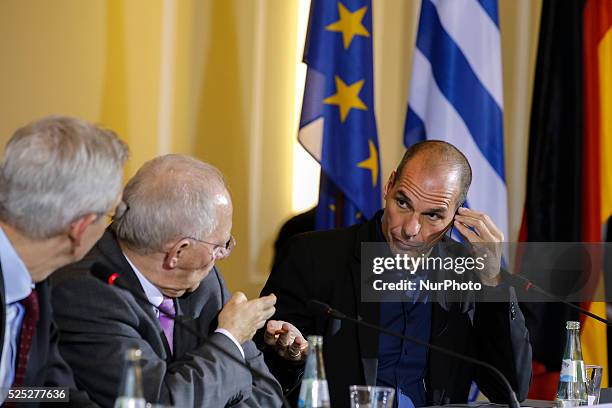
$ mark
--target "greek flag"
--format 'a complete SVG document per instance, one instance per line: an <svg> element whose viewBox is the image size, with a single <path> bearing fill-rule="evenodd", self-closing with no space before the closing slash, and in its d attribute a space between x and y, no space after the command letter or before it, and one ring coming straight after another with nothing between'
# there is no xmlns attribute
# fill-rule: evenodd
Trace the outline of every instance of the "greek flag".
<svg viewBox="0 0 612 408"><path fill-rule="evenodd" d="M507 190L505 180L503 128L503 106L501 56L497 0L423 0L414 55L407 117L405 123L404 142L407 147L417 142L427 139L444 140L458 147L466 156L472 166L473 179L466 203L471 208L489 215L504 234L508 238Z"/></svg>

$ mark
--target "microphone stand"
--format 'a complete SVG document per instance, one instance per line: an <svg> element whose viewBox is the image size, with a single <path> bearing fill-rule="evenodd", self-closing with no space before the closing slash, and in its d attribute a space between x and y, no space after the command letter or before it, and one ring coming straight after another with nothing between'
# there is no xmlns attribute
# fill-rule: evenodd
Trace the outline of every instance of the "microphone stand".
<svg viewBox="0 0 612 408"><path fill-rule="evenodd" d="M548 292L535 284L527 278L521 275L515 274L511 275L511 279L515 279L520 281L526 285L522 288L525 292L529 292L532 289L545 296L555 301L563 304L570 308L575 310L582 314L590 317L609 326L612 325L608 320L578 306L559 297L553 294Z"/></svg>
<svg viewBox="0 0 612 408"><path fill-rule="evenodd" d="M488 369L496 374L502 381L508 390L510 399L509 404L509 408L521 408L515 393L508 381L503 374L497 368L490 364L445 348L418 339L413 337L401 334L363 320L352 318L332 308L328 305L315 300L310 300L311 310L316 310L327 316L352 323L357 325L361 325L382 333L398 338L403 339L450 356Z"/></svg>

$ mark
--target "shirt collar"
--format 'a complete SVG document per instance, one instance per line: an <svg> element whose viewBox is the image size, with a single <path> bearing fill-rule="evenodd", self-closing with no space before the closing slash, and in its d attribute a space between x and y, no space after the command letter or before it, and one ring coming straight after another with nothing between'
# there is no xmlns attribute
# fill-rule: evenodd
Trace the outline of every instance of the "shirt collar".
<svg viewBox="0 0 612 408"><path fill-rule="evenodd" d="M131 267L135 273L144 291L146 296L150 303L156 306L160 306L164 298L164 297L161 291L145 277L131 261L124 252L123 254L124 256Z"/></svg>
<svg viewBox="0 0 612 408"><path fill-rule="evenodd" d="M24 263L17 253L1 227L0 228L0 262L4 278L5 298L6 305L25 299L31 293L33 285L32 279Z"/></svg>

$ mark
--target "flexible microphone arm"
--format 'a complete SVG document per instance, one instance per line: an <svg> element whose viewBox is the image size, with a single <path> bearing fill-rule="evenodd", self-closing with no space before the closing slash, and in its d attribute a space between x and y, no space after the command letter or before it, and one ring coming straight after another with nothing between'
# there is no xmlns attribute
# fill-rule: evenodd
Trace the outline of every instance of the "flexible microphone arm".
<svg viewBox="0 0 612 408"><path fill-rule="evenodd" d="M361 325L391 336L403 339L450 356L488 369L496 374L502 381L506 387L509 393L510 400L508 404L510 408L519 408L520 406L515 393L505 376L497 368L490 364L485 362L427 342L389 330L383 327L365 321L352 318L332 308L328 305L317 300L309 300L308 307L313 314L318 314L350 322L357 325Z"/></svg>
<svg viewBox="0 0 612 408"><path fill-rule="evenodd" d="M582 308L579 306L567 301L560 297L548 292L537 285L527 278L521 275L513 274L509 276L511 281L520 281L520 283L525 285L519 285L523 291L528 292L533 290L555 301L563 304L570 308L575 310L582 314L590 317L609 326L612 325L610 321L591 312Z"/></svg>
<svg viewBox="0 0 612 408"><path fill-rule="evenodd" d="M244 361L236 357L223 348L212 342L207 338L183 322L179 319L166 313L157 306L153 304L143 295L132 290L121 283L120 274L112 270L103 263L97 262L91 266L90 270L93 276L101 280L108 285L113 286L128 292L136 298L152 306L162 314L174 321L174 323L197 338L204 343L228 357L235 362L248 369L254 377L259 377L273 386L273 389L276 389L277 383L269 378L266 374L250 366ZM283 407L292 408L284 395L281 388L279 395L282 400Z"/></svg>

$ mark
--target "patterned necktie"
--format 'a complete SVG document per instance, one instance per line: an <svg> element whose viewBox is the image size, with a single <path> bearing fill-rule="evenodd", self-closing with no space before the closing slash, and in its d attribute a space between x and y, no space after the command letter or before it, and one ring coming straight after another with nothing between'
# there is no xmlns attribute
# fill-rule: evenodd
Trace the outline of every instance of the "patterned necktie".
<svg viewBox="0 0 612 408"><path fill-rule="evenodd" d="M23 320L20 333L19 345L19 349L13 386L17 387L24 386L25 375L28 361L29 353L32 343L40 313L38 297L36 289L33 289L30 295L24 299L20 301L25 310L25 314Z"/></svg>
<svg viewBox="0 0 612 408"><path fill-rule="evenodd" d="M176 314L173 299L164 296L162 303L159 306L160 313L159 314L159 321L163 331L167 339L170 348L171 354L173 351L173 344L174 318Z"/></svg>

